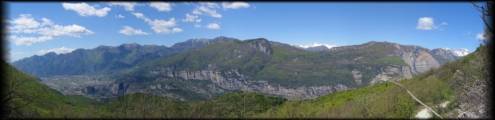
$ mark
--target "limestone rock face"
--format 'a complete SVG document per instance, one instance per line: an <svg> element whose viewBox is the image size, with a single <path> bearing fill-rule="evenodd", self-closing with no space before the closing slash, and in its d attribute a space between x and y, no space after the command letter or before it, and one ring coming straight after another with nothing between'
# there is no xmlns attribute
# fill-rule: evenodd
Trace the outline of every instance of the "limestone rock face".
<svg viewBox="0 0 495 120"><path fill-rule="evenodd" d="M414 64L414 72L418 73L422 73L433 68L438 68L440 66L439 64L428 52L424 51L419 51L416 55L414 61L413 66Z"/></svg>
<svg viewBox="0 0 495 120"><path fill-rule="evenodd" d="M267 40L263 38L258 38L260 39L255 39L249 42L252 42L248 45L251 47L266 54L271 55L272 53L270 41Z"/></svg>
<svg viewBox="0 0 495 120"><path fill-rule="evenodd" d="M273 95L280 96L284 97L288 99L306 99L315 98L319 96L334 92L348 89L348 87L344 85L340 84L333 86L304 86L293 88L286 87L278 85L274 85L270 84L266 81L262 80L252 80L248 77L238 72L238 70L230 70L222 72L213 70L184 71L171 71L170 72L171 68L166 68L161 71L153 71L153 74L160 74L167 78L177 78L177 80L198 80L202 81L205 80L213 82L217 86L223 89L232 91L237 90L260 92Z"/></svg>
<svg viewBox="0 0 495 120"><path fill-rule="evenodd" d="M406 47L402 47L402 49L398 49L396 53L398 53L406 64L412 69L410 70L413 75L422 73L434 68L439 68L440 64L437 59L435 59L431 53L427 49L414 46L410 46Z"/></svg>
<svg viewBox="0 0 495 120"><path fill-rule="evenodd" d="M353 70L351 71L355 82L356 82L357 85L361 85L362 83L362 73L361 75L360 71L356 70Z"/></svg>
<svg viewBox="0 0 495 120"><path fill-rule="evenodd" d="M408 70L411 69L407 66L387 66L381 70L380 74L376 75L370 82L370 84L374 84L390 80L394 80L395 81L405 78L411 78L411 72Z"/></svg>

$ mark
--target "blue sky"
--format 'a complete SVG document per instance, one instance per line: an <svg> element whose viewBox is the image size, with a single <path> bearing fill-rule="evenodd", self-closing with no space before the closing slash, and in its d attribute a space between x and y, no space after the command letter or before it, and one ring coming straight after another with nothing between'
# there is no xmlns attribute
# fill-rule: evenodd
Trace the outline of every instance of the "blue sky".
<svg viewBox="0 0 495 120"><path fill-rule="evenodd" d="M370 41L387 41L403 44L423 46L430 49L437 48L465 48L472 52L480 45L479 35L483 30L483 24L478 11L469 2L433 3L407 2L391 3L347 3L343 2L277 3L262 2L210 3L120 3L98 2L76 3L46 2L9 2L7 6L8 48L11 61L38 54L38 55L53 51L60 53L65 53L78 48L94 48L100 45L116 46L125 43L170 45L193 38L213 38L219 36L224 36L245 39L262 37L274 41L297 45L326 44L332 46L336 46L360 44ZM186 22L186 13L189 18Z"/></svg>

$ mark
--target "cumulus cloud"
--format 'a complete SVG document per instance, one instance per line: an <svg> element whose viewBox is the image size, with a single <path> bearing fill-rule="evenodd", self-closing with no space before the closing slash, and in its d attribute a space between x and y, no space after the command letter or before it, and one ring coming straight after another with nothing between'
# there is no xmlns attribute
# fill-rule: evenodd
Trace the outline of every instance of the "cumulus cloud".
<svg viewBox="0 0 495 120"><path fill-rule="evenodd" d="M170 18L169 20L162 20L156 19L152 21L149 23L154 31L157 33L170 33L179 32L183 30L176 30L180 28L174 27L176 26L176 22L174 18Z"/></svg>
<svg viewBox="0 0 495 120"><path fill-rule="evenodd" d="M195 15L192 15L188 13L186 13L186 18L182 20L185 22L188 22L193 23L193 22L197 23L201 22L202 19L198 17L200 16Z"/></svg>
<svg viewBox="0 0 495 120"><path fill-rule="evenodd" d="M148 5L150 5L150 7L155 8L157 10L161 12L168 12L172 10L171 4L167 2L152 2Z"/></svg>
<svg viewBox="0 0 495 120"><path fill-rule="evenodd" d="M120 33L128 36L137 35L148 35L148 33L141 31L143 30L133 28L129 26L125 26L118 32Z"/></svg>
<svg viewBox="0 0 495 120"><path fill-rule="evenodd" d="M85 3L62 3L63 8L66 10L71 10L76 12L81 16L96 16L101 17L106 16L111 9L107 7L106 7L99 9L96 8Z"/></svg>
<svg viewBox="0 0 495 120"><path fill-rule="evenodd" d="M131 13L139 19L145 20L147 22L148 21L152 21L150 19L145 16L144 15L144 14L137 12L135 12Z"/></svg>
<svg viewBox="0 0 495 120"><path fill-rule="evenodd" d="M93 34L93 32L82 26L76 24L66 25L60 25L56 24L47 18L43 18L39 20L34 19L30 14L22 14L18 17L9 21L8 27L9 39L15 43L13 44L20 45L26 45L28 46L37 43L43 42L54 39L54 38L64 36L75 37L79 37L83 35Z"/></svg>
<svg viewBox="0 0 495 120"><path fill-rule="evenodd" d="M249 3L245 2L223 2L222 5L223 8L226 9L235 9L246 8L250 7Z"/></svg>
<svg viewBox="0 0 495 120"><path fill-rule="evenodd" d="M110 2L109 5L112 6L120 6L125 7L123 8L127 11L134 11L134 8L137 4L133 2Z"/></svg>
<svg viewBox="0 0 495 120"><path fill-rule="evenodd" d="M446 26L449 24L446 22L442 22L438 25L439 24L435 24L434 19L431 17L422 17L418 19L418 23L417 24L416 29L421 30L436 30L434 29L444 30L439 27L441 26Z"/></svg>
<svg viewBox="0 0 495 120"><path fill-rule="evenodd" d="M429 17L422 17L418 19L417 27L416 28L420 30L431 30L435 29L434 22L433 18Z"/></svg>
<svg viewBox="0 0 495 120"><path fill-rule="evenodd" d="M141 19L147 23L149 25L150 25L152 30L156 33L166 33L164 34L173 33L181 32L184 31L180 28L176 27L177 25L175 19L176 18L171 18L168 20L157 19L153 19L153 20L147 17L143 14L138 12L133 12L132 14L139 19Z"/></svg>
<svg viewBox="0 0 495 120"><path fill-rule="evenodd" d="M23 36L11 35L9 38L10 40L14 42L15 45L22 45L29 46L36 43L44 42L50 40L54 39L52 38L54 37L46 36L37 36L33 37L29 36Z"/></svg>
<svg viewBox="0 0 495 120"><path fill-rule="evenodd" d="M215 30L220 29L220 25L216 23L211 23L207 25L207 28L210 29Z"/></svg>
<svg viewBox="0 0 495 120"><path fill-rule="evenodd" d="M13 27L17 29L15 30L28 30L34 28L36 28L40 26L40 23L38 21L34 20L30 14L20 14L18 18L13 20L11 23L15 25Z"/></svg>
<svg viewBox="0 0 495 120"><path fill-rule="evenodd" d="M217 3L213 3L208 2L204 3L200 3L199 7L195 7L197 8L193 9L192 14L199 15L207 15L211 17L217 18L221 18L223 16L219 13L218 13L216 9L220 7L219 6Z"/></svg>
<svg viewBox="0 0 495 120"><path fill-rule="evenodd" d="M64 54L72 52L72 51L76 49L73 48L61 47L59 48L46 49L40 50L35 54L39 55L43 55L48 53L53 52L57 54Z"/></svg>

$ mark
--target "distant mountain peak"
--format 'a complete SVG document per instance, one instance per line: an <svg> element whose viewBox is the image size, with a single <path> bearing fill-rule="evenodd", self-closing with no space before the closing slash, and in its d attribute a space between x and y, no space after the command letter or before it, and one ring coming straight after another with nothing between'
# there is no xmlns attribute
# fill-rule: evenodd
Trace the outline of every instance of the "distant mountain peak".
<svg viewBox="0 0 495 120"><path fill-rule="evenodd" d="M254 39L250 39L245 41L247 42L251 45L249 46L252 47L264 53L271 54L272 51L271 46L271 42L264 38L256 38Z"/></svg>
<svg viewBox="0 0 495 120"><path fill-rule="evenodd" d="M461 57L469 54L470 53L468 49L462 48L458 49L444 48L439 48L445 50L452 52L455 56Z"/></svg>
<svg viewBox="0 0 495 120"><path fill-rule="evenodd" d="M401 45L399 44L394 42L384 41L370 41L365 43L363 44L365 45L369 45L378 44L382 44L397 45Z"/></svg>
<svg viewBox="0 0 495 120"><path fill-rule="evenodd" d="M235 39L237 38L223 36L219 36L214 38L212 39Z"/></svg>
<svg viewBox="0 0 495 120"><path fill-rule="evenodd" d="M142 46L140 44L134 43L126 43L119 46L120 47L128 49L132 49Z"/></svg>

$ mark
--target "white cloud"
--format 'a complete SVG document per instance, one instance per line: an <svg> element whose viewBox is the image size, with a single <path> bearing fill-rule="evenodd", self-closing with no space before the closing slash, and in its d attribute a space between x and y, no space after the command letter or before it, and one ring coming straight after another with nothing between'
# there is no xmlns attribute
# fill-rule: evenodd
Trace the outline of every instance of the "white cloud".
<svg viewBox="0 0 495 120"><path fill-rule="evenodd" d="M133 12L135 13L131 13L139 19L141 19L147 23L149 25L150 25L152 30L156 33L166 33L164 34L173 33L181 32L184 31L180 28L176 27L177 25L175 19L176 18L171 18L168 20L156 19L152 20L144 15L144 14L137 12Z"/></svg>
<svg viewBox="0 0 495 120"><path fill-rule="evenodd" d="M486 40L486 34L482 33L478 33L476 36L476 39L484 41L482 40Z"/></svg>
<svg viewBox="0 0 495 120"><path fill-rule="evenodd" d="M174 30L176 31L172 30L171 32L171 29L178 29L177 28L173 26L176 26L176 22L174 18L170 18L169 20L160 20L156 19L154 20L150 23L148 24L150 24L152 29L157 33L171 33L183 31L181 29L180 31Z"/></svg>
<svg viewBox="0 0 495 120"><path fill-rule="evenodd" d="M96 9L96 8L85 3L62 3L63 8L66 10L71 10L76 12L81 16L96 16L101 17L106 16L111 9L107 7L102 8L100 9Z"/></svg>
<svg viewBox="0 0 495 120"><path fill-rule="evenodd" d="M18 16L20 17L16 19L12 21L12 22L16 28L16 29L21 30L26 30L34 28L36 28L41 24L38 21L34 20L30 14L22 14Z"/></svg>
<svg viewBox="0 0 495 120"><path fill-rule="evenodd" d="M53 52L57 54L64 54L72 52L72 51L76 49L72 48L61 47L59 48L45 49L41 50L36 53L38 55L43 55L48 53Z"/></svg>
<svg viewBox="0 0 495 120"><path fill-rule="evenodd" d="M82 26L76 24L68 25L58 25L54 23L50 20L46 18L42 18L41 20L37 20L33 18L30 14L20 14L19 17L9 21L8 28L9 39L14 42L15 45L26 45L28 46L37 43L43 42L54 39L54 38L64 36L75 37L79 37L83 35L93 34L93 32Z"/></svg>
<svg viewBox="0 0 495 120"><path fill-rule="evenodd" d="M245 2L223 2L222 5L224 9L233 9L246 8L250 7L249 3Z"/></svg>
<svg viewBox="0 0 495 120"><path fill-rule="evenodd" d="M50 40L54 39L52 38L54 37L46 36L38 36L34 37L24 36L11 35L9 38L10 40L14 42L15 45L22 45L29 46L36 43L44 42Z"/></svg>
<svg viewBox="0 0 495 120"><path fill-rule="evenodd" d="M116 18L122 19L126 17L120 14L119 14L115 16L117 17Z"/></svg>
<svg viewBox="0 0 495 120"><path fill-rule="evenodd" d="M220 29L220 25L216 23L211 23L207 25L207 28L210 29L215 30Z"/></svg>
<svg viewBox="0 0 495 120"><path fill-rule="evenodd" d="M80 35L85 34L92 34L92 31L90 31L84 27L74 24L70 25L65 25L67 26L59 25L53 25L49 27L40 28L40 34L46 36L54 36L52 37L63 36L80 37Z"/></svg>
<svg viewBox="0 0 495 120"><path fill-rule="evenodd" d="M205 14L211 17L217 18L221 18L222 16L222 15L218 13L216 9L219 7L218 4L214 3L210 3L209 2L205 3L200 3L199 7L196 7L192 12L192 14L198 15L202 15Z"/></svg>
<svg viewBox="0 0 495 120"><path fill-rule="evenodd" d="M144 15L144 14L137 12L135 12L131 13L139 19L141 19L147 22L152 20L150 20L150 19L145 16Z"/></svg>
<svg viewBox="0 0 495 120"><path fill-rule="evenodd" d="M133 2L112 2L108 4L111 6L120 6L125 7L123 8L127 11L134 11L134 8L137 4Z"/></svg>
<svg viewBox="0 0 495 120"><path fill-rule="evenodd" d="M303 45L295 45L295 46L303 48L307 48L314 47L323 46L329 49L338 46L336 45L331 44L317 43L311 43L313 44Z"/></svg>
<svg viewBox="0 0 495 120"><path fill-rule="evenodd" d="M434 25L434 21L433 18L429 17L422 17L418 19L418 21L416 29L423 30L432 30L436 28Z"/></svg>
<svg viewBox="0 0 495 120"><path fill-rule="evenodd" d="M199 2L200 5L203 6L210 8L219 8L220 7L219 4L212 2Z"/></svg>
<svg viewBox="0 0 495 120"><path fill-rule="evenodd" d="M445 29L442 28L444 27L440 28L442 26L446 26L449 24L446 22L442 22L439 24L435 24L434 19L431 17L422 17L418 19L418 23L417 24L416 29L421 30L433 30L437 29L441 31Z"/></svg>
<svg viewBox="0 0 495 120"><path fill-rule="evenodd" d="M182 20L185 22L194 22L198 23L202 21L202 19L198 18L200 17L196 15L192 15L188 13L186 13L186 18Z"/></svg>
<svg viewBox="0 0 495 120"><path fill-rule="evenodd" d="M172 31L174 33L181 32L184 31L180 28L173 28Z"/></svg>
<svg viewBox="0 0 495 120"><path fill-rule="evenodd" d="M161 12L168 12L172 10L171 4L167 2L152 2L148 5L150 5L150 7L152 7Z"/></svg>
<svg viewBox="0 0 495 120"><path fill-rule="evenodd" d="M148 33L144 32L143 31L139 29L135 29L129 26L124 26L119 32L119 33L130 36L135 35L148 35Z"/></svg>

